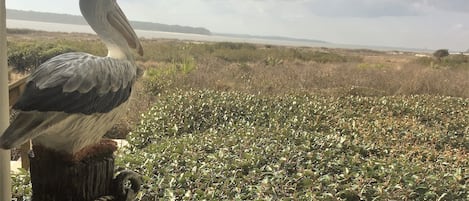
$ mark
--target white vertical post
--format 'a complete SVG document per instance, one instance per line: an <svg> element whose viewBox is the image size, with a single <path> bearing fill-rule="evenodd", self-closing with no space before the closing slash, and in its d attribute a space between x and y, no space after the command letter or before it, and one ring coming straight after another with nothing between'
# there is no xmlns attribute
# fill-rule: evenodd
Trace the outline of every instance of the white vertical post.
<svg viewBox="0 0 469 201"><path fill-rule="evenodd" d="M7 61L6 34L6 15L5 0L0 0L0 134L1 136L8 126L9 124L9 114L8 73ZM11 189L10 166L10 151L0 149L0 201L11 201Z"/></svg>

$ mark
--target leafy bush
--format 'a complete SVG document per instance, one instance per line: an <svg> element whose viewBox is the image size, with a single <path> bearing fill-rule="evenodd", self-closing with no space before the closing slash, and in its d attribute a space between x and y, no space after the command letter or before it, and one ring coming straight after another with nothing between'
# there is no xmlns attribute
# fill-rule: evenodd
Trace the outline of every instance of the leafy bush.
<svg viewBox="0 0 469 201"><path fill-rule="evenodd" d="M437 59L429 57L423 57L416 59L416 63L427 66L437 68L441 68L462 69L469 69L469 56L465 55L450 55L443 58Z"/></svg>
<svg viewBox="0 0 469 201"><path fill-rule="evenodd" d="M68 46L64 45L59 45L51 43L34 43L25 42L21 43L9 43L8 46L9 47L8 54L8 63L10 66L14 66L15 70L22 72L27 71L33 69L49 59L57 55L65 53L74 51L74 49Z"/></svg>
<svg viewBox="0 0 469 201"><path fill-rule="evenodd" d="M305 61L315 61L319 63L323 63L340 62L347 62L347 58L345 56L334 53L327 52L313 51L303 51L295 49L294 54L295 58Z"/></svg>
<svg viewBox="0 0 469 201"><path fill-rule="evenodd" d="M446 57L442 60L440 65L445 66L452 68L458 68L469 69L469 57L465 55L451 55Z"/></svg>
<svg viewBox="0 0 469 201"><path fill-rule="evenodd" d="M434 58L428 57L417 57L419 58L415 59L415 63L422 65L429 66L434 62L435 62Z"/></svg>
<svg viewBox="0 0 469 201"><path fill-rule="evenodd" d="M469 163L467 156L469 141L467 134L469 115L467 99L423 96L397 97L325 97L306 95L289 95L270 97L232 92L202 91L179 91L161 96L153 108L143 115L141 123L129 137L132 146L122 151L119 156L118 165L139 171L145 178L147 185L141 200L169 199L183 200L278 200L282 199L313 200L462 200L468 199Z"/></svg>
<svg viewBox="0 0 469 201"><path fill-rule="evenodd" d="M248 43L242 43L224 42L218 42L220 43L216 43L213 45L215 49L226 49L239 50L244 49L255 50L257 49L256 45Z"/></svg>
<svg viewBox="0 0 469 201"><path fill-rule="evenodd" d="M155 66L146 70L144 79L143 80L145 87L146 91L154 95L156 95L166 90L171 87L176 80L182 79L190 73L197 68L194 58L184 58L179 62L175 62L165 63L157 67Z"/></svg>
<svg viewBox="0 0 469 201"><path fill-rule="evenodd" d="M448 49L438 49L440 50L436 50L433 54L433 56L437 58L439 60L441 60L441 58L449 56L449 52Z"/></svg>
<svg viewBox="0 0 469 201"><path fill-rule="evenodd" d="M228 62L236 62L241 63L248 62L252 62L256 61L261 60L263 55L259 54L255 54L251 53L255 50L249 50L229 49L225 49L221 50L218 50L214 52L214 56L217 58L221 59Z"/></svg>
<svg viewBox="0 0 469 201"><path fill-rule="evenodd" d="M19 169L19 172L11 174L12 182L12 197L17 199L21 201L30 200L30 198L32 194L32 187L29 173L28 171L23 169Z"/></svg>

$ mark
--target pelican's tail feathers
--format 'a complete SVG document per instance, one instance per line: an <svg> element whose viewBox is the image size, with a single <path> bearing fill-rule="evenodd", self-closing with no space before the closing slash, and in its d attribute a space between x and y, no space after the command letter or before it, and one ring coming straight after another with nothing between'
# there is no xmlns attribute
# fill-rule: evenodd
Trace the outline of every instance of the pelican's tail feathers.
<svg viewBox="0 0 469 201"><path fill-rule="evenodd" d="M5 131L0 137L0 149L11 149L17 147L22 144L40 134L38 129L45 119L35 117L34 113L19 113L16 118Z"/></svg>

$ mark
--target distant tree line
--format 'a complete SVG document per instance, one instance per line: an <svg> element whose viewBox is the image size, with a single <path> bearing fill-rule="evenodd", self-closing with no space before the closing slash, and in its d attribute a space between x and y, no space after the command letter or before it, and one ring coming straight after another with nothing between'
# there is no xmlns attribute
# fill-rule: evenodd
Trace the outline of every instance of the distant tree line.
<svg viewBox="0 0 469 201"><path fill-rule="evenodd" d="M146 30L155 31L171 32L182 33L189 33L207 35L211 35L211 33L208 29L204 28L198 27L197 28L184 26L176 25L168 25L164 24L147 22L131 21L131 25L136 29Z"/></svg>
<svg viewBox="0 0 469 201"><path fill-rule="evenodd" d="M83 17L74 15L49 13L30 11L23 11L19 10L7 9L6 15L8 19L24 20L29 21L36 21L58 23L66 24L87 25L87 24ZM168 25L164 24L147 22L131 21L131 24L135 30L136 29L154 31L172 32L181 33L189 33L207 35L211 35L211 33L208 29L200 27L192 27L176 25Z"/></svg>

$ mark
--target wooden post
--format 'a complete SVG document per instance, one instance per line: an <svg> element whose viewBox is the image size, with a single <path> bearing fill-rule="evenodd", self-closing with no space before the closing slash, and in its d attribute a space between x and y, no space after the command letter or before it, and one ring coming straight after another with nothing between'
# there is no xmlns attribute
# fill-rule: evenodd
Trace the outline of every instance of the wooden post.
<svg viewBox="0 0 469 201"><path fill-rule="evenodd" d="M29 154L32 145L30 140L28 141L22 145L21 144L20 151L21 163L21 167L26 170L29 170L30 167Z"/></svg>
<svg viewBox="0 0 469 201"><path fill-rule="evenodd" d="M109 140L103 140L98 144L84 149L73 156L67 154L61 153L38 146L33 146L33 154L30 158L31 169L30 167L33 194L32 201L92 201L100 199L119 201L129 201L135 199L137 193L140 189L141 181L138 175L129 171L125 171L114 178L114 158L113 153L117 148L116 142ZM126 183L130 182L130 186Z"/></svg>
<svg viewBox="0 0 469 201"><path fill-rule="evenodd" d="M26 76L8 85L9 101L9 105L12 106L13 106L25 90L27 80L29 77L30 76Z"/></svg>
<svg viewBox="0 0 469 201"><path fill-rule="evenodd" d="M8 86L8 75L6 39L6 17L5 0L0 0L0 136L9 125L9 109ZM0 201L11 201L11 189L10 166L10 151L0 149Z"/></svg>

